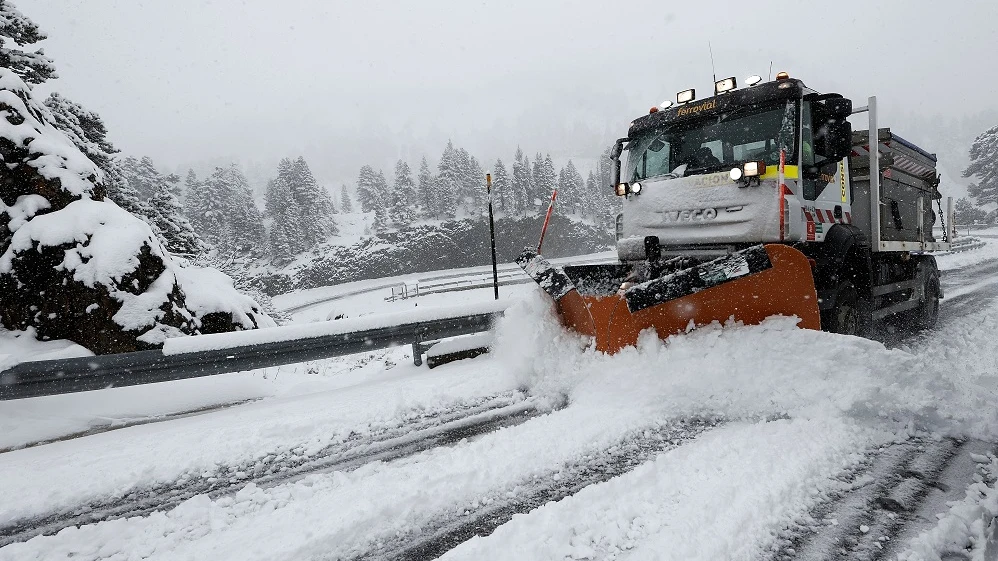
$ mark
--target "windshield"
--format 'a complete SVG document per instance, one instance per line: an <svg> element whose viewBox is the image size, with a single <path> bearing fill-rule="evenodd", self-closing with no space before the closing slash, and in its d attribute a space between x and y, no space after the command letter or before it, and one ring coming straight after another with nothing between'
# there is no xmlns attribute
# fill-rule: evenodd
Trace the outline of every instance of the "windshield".
<svg viewBox="0 0 998 561"><path fill-rule="evenodd" d="M685 164L684 175L718 171L745 161L763 160L769 165L778 165L780 148L787 149L787 163L793 163L796 115L796 102L790 100L784 106L759 110L736 109L722 114L690 122L670 123L661 128L649 130L632 139L627 148L628 154L627 176L630 182L668 174Z"/></svg>

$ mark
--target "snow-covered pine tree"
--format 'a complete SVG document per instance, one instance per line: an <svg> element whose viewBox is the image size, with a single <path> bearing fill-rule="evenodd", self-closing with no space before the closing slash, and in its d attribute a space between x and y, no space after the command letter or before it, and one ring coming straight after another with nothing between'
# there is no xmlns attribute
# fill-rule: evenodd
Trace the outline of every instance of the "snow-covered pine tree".
<svg viewBox="0 0 998 561"><path fill-rule="evenodd" d="M371 212L376 210L380 206L384 207L385 201L378 185L377 174L371 166L365 165L360 170L357 185L358 198L360 203L360 208L362 212Z"/></svg>
<svg viewBox="0 0 998 561"><path fill-rule="evenodd" d="M390 194L388 184L382 171L379 170L375 175L373 187L381 204L374 207L374 226L376 230L381 231L385 230L388 226L389 222L388 213Z"/></svg>
<svg viewBox="0 0 998 561"><path fill-rule="evenodd" d="M566 165L559 173L558 182L559 188L558 201L559 205L563 210L563 214L567 214L584 215L586 207L584 188L584 181L571 160L569 160Z"/></svg>
<svg viewBox="0 0 998 561"><path fill-rule="evenodd" d="M164 180L161 174L156 170L155 165L149 156L144 156L140 159L130 156L122 160L122 164L125 177L132 189L136 191L141 200L147 200L159 190L159 182Z"/></svg>
<svg viewBox="0 0 998 561"><path fill-rule="evenodd" d="M107 138L107 129L101 117L96 113L88 110L58 93L53 91L43 103L50 111L54 119L53 124L70 138L81 151L106 174L114 154L119 152Z"/></svg>
<svg viewBox="0 0 998 561"><path fill-rule="evenodd" d="M978 207L966 197L962 197L956 201L954 208L954 220L960 225L974 224L978 222L983 222L988 214L985 210Z"/></svg>
<svg viewBox="0 0 998 561"><path fill-rule="evenodd" d="M515 201L515 212L522 216L533 211L533 199L528 197L532 193L529 164L521 149L518 147L515 153L512 168L511 186Z"/></svg>
<svg viewBox="0 0 998 561"><path fill-rule="evenodd" d="M436 185L436 178L432 172L425 157L423 157L421 161L418 177L418 184L417 188L418 196L418 203L421 208L421 213L424 218L433 218L439 215L440 210L438 204L439 202L436 197L437 190Z"/></svg>
<svg viewBox="0 0 998 561"><path fill-rule="evenodd" d="M401 159L396 164L394 181L392 186L390 206L390 219L398 226L404 226L409 224L416 218L411 202L415 197L415 187L408 164Z"/></svg>
<svg viewBox="0 0 998 561"><path fill-rule="evenodd" d="M448 141L438 165L436 198L439 202L439 218L451 218L456 216L461 190L462 174L459 153L453 146L452 142Z"/></svg>
<svg viewBox="0 0 998 561"><path fill-rule="evenodd" d="M58 93L51 93L44 103L54 117L53 124L71 139L76 147L101 169L104 175L103 183L108 197L125 210L143 219L150 218L151 212L147 203L139 198L138 193L127 183L121 163L113 155L119 152L107 138L107 129L101 117L96 113L88 110Z"/></svg>
<svg viewBox="0 0 998 561"><path fill-rule="evenodd" d="M495 211L504 216L512 216L515 212L515 201L510 178L506 169L501 159L497 159L496 163L494 167L492 186L492 198Z"/></svg>
<svg viewBox="0 0 998 561"><path fill-rule="evenodd" d="M587 209L586 214L599 222L602 218L604 211L603 197L598 187L598 183L594 172L591 169L585 181L585 188Z"/></svg>
<svg viewBox="0 0 998 561"><path fill-rule="evenodd" d="M341 194L340 198L341 202L341 209L343 213L353 213L353 207L351 199L349 193L345 184L343 184L341 188Z"/></svg>
<svg viewBox="0 0 998 561"><path fill-rule="evenodd" d="M47 38L34 22L21 13L9 0L0 0L0 67L8 68L29 85L42 83L49 79L57 78L53 60L45 55L41 48L31 51L23 49Z"/></svg>
<svg viewBox="0 0 998 561"><path fill-rule="evenodd" d="M978 205L982 205L990 203L998 203L998 125L977 136L969 152L971 163L963 172L963 177L976 177L978 181L968 186L968 192L975 200Z"/></svg>
<svg viewBox="0 0 998 561"><path fill-rule="evenodd" d="M148 223L169 251L184 254L195 254L204 250L204 245L195 227L184 214L180 201L179 177L174 175L163 175L157 170L153 161L147 156L140 159L132 157L125 158L121 163L120 171L121 179L116 191L119 195L124 194L126 200L135 201L133 209L131 201L122 206ZM118 173L112 168L112 174Z"/></svg>
<svg viewBox="0 0 998 561"><path fill-rule="evenodd" d="M148 204L152 212L151 218L166 249L172 253L194 255L201 253L205 248L204 244L184 214L174 186L170 182L164 181L160 183L158 191L149 199Z"/></svg>
<svg viewBox="0 0 998 561"><path fill-rule="evenodd" d="M231 234L234 249L243 253L258 254L266 252L266 233L262 214L256 205L251 188L248 181L236 164L223 169L224 178L230 190L229 199L229 230Z"/></svg>
<svg viewBox="0 0 998 561"><path fill-rule="evenodd" d="M284 262L290 260L292 256L308 249L301 228L302 221L300 208L293 195L291 186L289 182L292 178L293 163L289 158L284 158L278 164L278 177L268 182L265 198L265 210L267 215L271 217L272 221L269 237L271 244L271 252L277 262Z"/></svg>
<svg viewBox="0 0 998 561"><path fill-rule="evenodd" d="M290 184L291 190L300 213L300 228L303 240L307 248L311 248L324 241L327 237L338 233L338 228L332 215L334 212L332 200L325 188L319 186L303 157L299 158L293 162L291 173L293 178Z"/></svg>
<svg viewBox="0 0 998 561"><path fill-rule="evenodd" d="M555 168L550 154L547 154L539 164L535 161L535 165L538 169L534 177L536 185L537 197L546 202L550 197L557 184L557 177Z"/></svg>

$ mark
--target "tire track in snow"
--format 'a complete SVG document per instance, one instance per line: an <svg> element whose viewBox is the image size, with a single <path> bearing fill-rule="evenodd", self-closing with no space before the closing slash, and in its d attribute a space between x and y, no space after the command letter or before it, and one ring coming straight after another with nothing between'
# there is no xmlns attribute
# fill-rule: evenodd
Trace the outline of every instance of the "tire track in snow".
<svg viewBox="0 0 998 561"><path fill-rule="evenodd" d="M188 474L173 482L135 490L126 495L106 498L48 515L17 520L0 528L0 547L30 539L36 536L54 534L66 527L97 523L103 521L147 515L153 512L170 509L197 495L206 495L213 499L234 494L251 482L264 488L294 481L310 474L337 471L349 471L375 461L390 461L525 422L530 419L565 406L565 401L550 405L519 392L507 392L413 419L368 435L355 435L341 443L336 443L310 454L300 447L270 454L252 463L224 466L213 472Z"/></svg>
<svg viewBox="0 0 998 561"><path fill-rule="evenodd" d="M771 561L802 560L806 561L847 560L875 561L892 557L898 536L916 533L912 526L928 526L934 522L934 511L925 504L932 494L955 492L957 498L972 480L946 480L947 471L965 474L969 470L956 464L972 462L971 452L990 449L993 445L976 441L964 441L948 438L936 441L915 438L880 449L872 456L864 469L842 475L848 484L845 491L838 494L834 500L815 509L808 520L801 521L789 530Z"/></svg>
<svg viewBox="0 0 998 561"><path fill-rule="evenodd" d="M606 481L630 471L658 454L682 445L722 423L718 418L690 418L665 421L628 436L616 445L583 457L576 461L553 470L542 477L524 481L513 490L506 489L495 491L502 499L486 498L473 509L442 516L434 525L420 529L417 535L398 535L353 560L355 561L422 561L435 559L462 543L476 536L487 536L518 514L527 513L551 501L558 501L577 493L586 487Z"/></svg>

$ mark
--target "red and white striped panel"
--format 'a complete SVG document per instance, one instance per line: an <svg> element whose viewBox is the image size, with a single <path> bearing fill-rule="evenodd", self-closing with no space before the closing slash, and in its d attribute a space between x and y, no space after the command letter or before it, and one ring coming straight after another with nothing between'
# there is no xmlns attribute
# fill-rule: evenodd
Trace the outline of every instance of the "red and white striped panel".
<svg viewBox="0 0 998 561"><path fill-rule="evenodd" d="M879 152L882 154L896 154L892 166L893 167L915 176L923 176L931 174L935 172L935 170L899 153L895 153L890 147L890 142L881 142ZM865 156L869 156L869 145L854 146L851 153L852 157Z"/></svg>
<svg viewBox="0 0 998 561"><path fill-rule="evenodd" d="M805 217L807 222L811 222L835 224L836 223L847 224L851 224L851 213L847 212L843 213L843 217L840 219L836 219L832 211L827 209L816 208L813 215L808 209L804 210Z"/></svg>

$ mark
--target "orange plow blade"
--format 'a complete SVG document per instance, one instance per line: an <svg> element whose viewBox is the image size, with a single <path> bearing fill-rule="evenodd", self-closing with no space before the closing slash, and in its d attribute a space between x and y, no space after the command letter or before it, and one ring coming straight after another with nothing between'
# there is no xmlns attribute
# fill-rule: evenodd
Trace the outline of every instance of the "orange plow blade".
<svg viewBox="0 0 998 561"><path fill-rule="evenodd" d="M751 248L632 286L625 291L614 291L615 277L595 284L569 267L567 271L551 265L539 255L522 255L518 262L557 302L557 309L563 324L581 333L594 337L597 350L612 354L627 346L634 345L641 331L653 328L661 339L716 321L722 323L732 318L745 324L757 324L772 315L797 316L801 328L820 329L820 315L810 264L802 253L786 245L772 244ZM586 271L591 274L598 271L591 267ZM615 268L619 279L619 266L606 266Z"/></svg>

